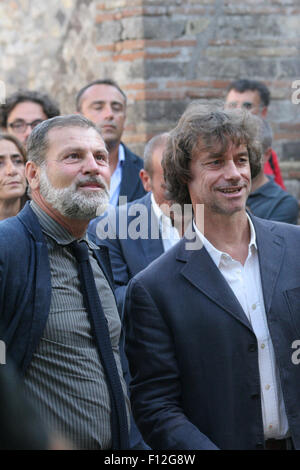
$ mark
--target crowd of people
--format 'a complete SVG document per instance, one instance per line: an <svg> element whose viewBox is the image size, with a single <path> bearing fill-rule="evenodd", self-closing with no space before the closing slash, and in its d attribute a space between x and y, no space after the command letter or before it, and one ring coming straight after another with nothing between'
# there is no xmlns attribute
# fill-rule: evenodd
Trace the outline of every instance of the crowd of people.
<svg viewBox="0 0 300 470"><path fill-rule="evenodd" d="M61 115L59 107L51 97L35 91L19 91L8 97L0 112L0 313L1 340L6 344L8 365L0 365L0 381L3 385L0 408L0 448L42 448L138 450L300 449L300 425L299 366L292 361L292 345L300 336L300 267L296 257L300 236L298 224L298 201L286 191L277 156L272 147L272 129L267 120L270 92L264 83L240 78L229 85L222 105L193 103L188 106L174 128L154 136L146 143L143 158L133 153L122 141L126 117L127 95L112 79L98 79L84 86L74 100L74 114ZM16 401L24 404L24 414L8 413ZM26 438L22 439L22 429L26 429ZM31 415L35 425L28 424Z"/></svg>

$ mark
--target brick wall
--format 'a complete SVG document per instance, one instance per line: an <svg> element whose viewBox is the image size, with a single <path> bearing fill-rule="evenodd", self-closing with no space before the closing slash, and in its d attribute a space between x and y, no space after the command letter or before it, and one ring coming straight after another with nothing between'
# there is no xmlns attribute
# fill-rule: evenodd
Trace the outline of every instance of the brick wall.
<svg viewBox="0 0 300 470"><path fill-rule="evenodd" d="M124 139L132 149L142 154L144 142L155 133L170 129L191 100L222 100L227 83L238 77L250 77L265 81L270 88L272 96L269 115L275 138L274 147L279 155L284 176L289 190L300 199L300 104L292 104L292 83L300 78L299 32L300 16L299 0L107 0L62 0L58 2L41 2L25 0L0 0L0 69L9 93L19 86L43 89L54 95L61 104L63 112L74 112L74 95L79 88L94 78L111 76L126 90L129 100L128 117Z"/></svg>
<svg viewBox="0 0 300 470"><path fill-rule="evenodd" d="M131 104L126 131L127 142L141 154L145 140L157 132L169 130L191 100L222 100L228 83L238 77L250 77L264 81L271 90L272 100L269 111L269 119L274 132L274 147L280 157L282 169L288 189L300 199L300 105L292 104L292 83L300 77L299 43L300 5L297 0L275 1L248 0L238 1L192 0L146 1L135 0L127 1L114 0L98 3L96 20L98 53L105 70L111 73L126 90Z"/></svg>

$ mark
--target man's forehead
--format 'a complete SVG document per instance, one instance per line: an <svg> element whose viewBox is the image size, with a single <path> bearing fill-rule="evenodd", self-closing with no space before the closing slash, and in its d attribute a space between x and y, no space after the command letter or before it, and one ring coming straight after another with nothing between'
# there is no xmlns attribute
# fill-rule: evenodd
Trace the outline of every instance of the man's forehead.
<svg viewBox="0 0 300 470"><path fill-rule="evenodd" d="M125 104L125 97L121 94L119 90L112 85L106 84L95 84L87 89L83 94L81 99L82 103L87 100L90 101L99 101L108 102L117 101Z"/></svg>
<svg viewBox="0 0 300 470"><path fill-rule="evenodd" d="M198 142L196 148L196 153L219 154L227 153L229 149L234 151L243 150L247 151L247 145L244 139L236 137L224 135L221 142L217 137L210 136L206 139L199 137Z"/></svg>
<svg viewBox="0 0 300 470"><path fill-rule="evenodd" d="M242 92L237 91L239 90L231 89L227 96L227 101L233 101L235 100L240 101L253 103L255 101L259 101L260 103L260 96L258 91L256 90L246 90Z"/></svg>
<svg viewBox="0 0 300 470"><path fill-rule="evenodd" d="M105 144L103 139L98 130L92 127L87 128L79 126L68 126L64 127L56 127L51 129L48 133L48 141L49 145L55 145L66 146L71 145L76 143L76 145L81 144L84 146L89 143L93 142L94 144L98 144L105 148Z"/></svg>
<svg viewBox="0 0 300 470"><path fill-rule="evenodd" d="M21 101L15 104L15 105L10 111L8 117L14 116L20 114L22 119L27 117L27 115L31 115L33 114L38 116L42 115L44 116L45 114L42 105L38 103L28 100L26 101Z"/></svg>

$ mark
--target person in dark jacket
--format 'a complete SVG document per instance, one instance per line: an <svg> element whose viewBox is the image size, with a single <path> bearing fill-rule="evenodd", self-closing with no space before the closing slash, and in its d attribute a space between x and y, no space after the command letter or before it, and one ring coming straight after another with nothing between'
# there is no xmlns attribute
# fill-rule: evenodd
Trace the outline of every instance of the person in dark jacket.
<svg viewBox="0 0 300 470"><path fill-rule="evenodd" d="M58 433L73 444L76 449L127 449L129 445L129 428L130 410L125 381L121 365L121 351L119 347L121 324L113 292L113 285L107 249L95 246L86 239L86 230L89 222L97 213L105 210L109 200L109 176L108 153L100 133L93 123L79 115L54 117L41 123L31 133L28 142L26 173L32 199L17 216L6 219L0 223L0 316L3 327L3 339L7 348L7 353L18 369L23 378L25 394L33 401L41 418L54 433ZM84 250L85 255L78 258L78 250ZM85 287L84 278L88 284L88 291ZM103 318L101 329L98 323ZM82 264L86 266L84 275ZM104 352L102 344L107 344ZM114 377L109 373L114 370Z"/></svg>
<svg viewBox="0 0 300 470"><path fill-rule="evenodd" d="M230 83L227 89L227 92L225 100L225 107L229 109L232 108L243 108L248 110L253 114L257 115L264 119L267 117L271 94L267 86L262 82L250 79L237 79ZM282 189L286 189L282 176L277 155L275 151L272 149L268 160L264 164L264 173L273 176L275 181Z"/></svg>
<svg viewBox="0 0 300 470"><path fill-rule="evenodd" d="M125 306L127 353L132 378L131 387L132 409L138 426L145 440L153 449L174 450L198 450L300 449L300 370L299 366L300 302L300 267L298 256L300 249L300 229L294 225L264 220L247 214L246 203L252 180L260 171L261 157L257 119L248 112L239 110L220 110L195 103L187 109L172 132L162 161L169 199L182 205L191 204L194 210L193 231L186 231L182 240L133 278L128 285Z"/></svg>
<svg viewBox="0 0 300 470"><path fill-rule="evenodd" d="M295 197L294 197L274 182L274 178L270 175L265 174L262 166L261 170L257 176L253 179L252 183L251 192L247 200L247 207L254 215L265 219L288 223L297 224L298 220L299 205ZM266 120L260 120L261 126L261 137L262 145L263 163L269 160L272 150L272 130L269 124Z"/></svg>

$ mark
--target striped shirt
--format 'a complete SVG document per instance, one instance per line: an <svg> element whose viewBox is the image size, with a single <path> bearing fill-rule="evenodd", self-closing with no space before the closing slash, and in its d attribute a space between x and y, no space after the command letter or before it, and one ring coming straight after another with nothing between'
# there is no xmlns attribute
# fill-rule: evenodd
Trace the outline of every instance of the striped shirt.
<svg viewBox="0 0 300 470"><path fill-rule="evenodd" d="M103 368L99 357L87 312L84 306L77 269L77 263L68 245L74 240L73 236L32 201L31 206L38 218L47 243L51 274L51 302L49 315L43 335L25 375L25 386L29 396L33 399L42 417L54 432L58 432L69 440L77 449L111 449L111 414L109 393ZM121 325L114 297L109 285L91 250L96 246L89 242L90 261L104 312L107 319L113 351L125 396L129 417L129 403L126 393L126 385L123 378L118 345L121 329Z"/></svg>

